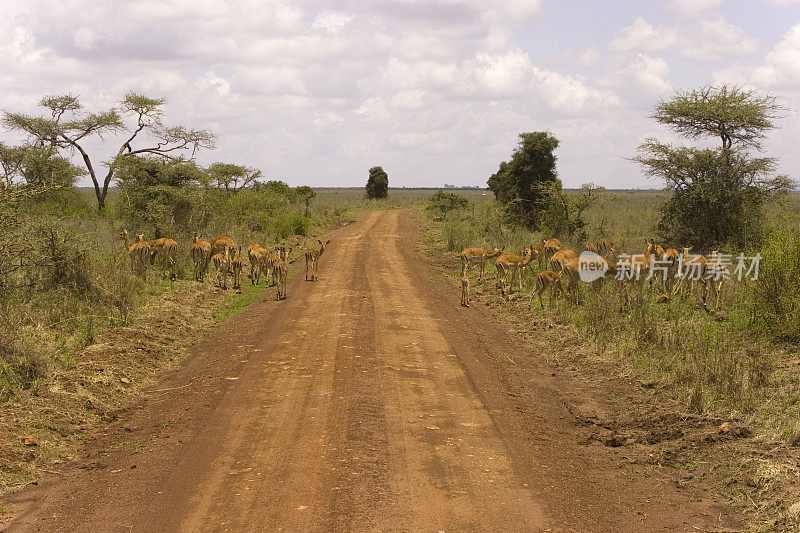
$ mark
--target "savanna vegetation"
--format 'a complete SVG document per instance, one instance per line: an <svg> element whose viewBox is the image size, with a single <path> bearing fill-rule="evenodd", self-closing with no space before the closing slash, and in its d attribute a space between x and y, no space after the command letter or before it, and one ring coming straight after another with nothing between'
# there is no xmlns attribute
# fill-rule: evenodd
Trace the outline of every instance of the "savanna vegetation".
<svg viewBox="0 0 800 533"><path fill-rule="evenodd" d="M355 194L345 199L319 198L311 187L290 187L282 181L262 179L260 170L233 163L215 163L203 168L191 157L197 150L213 148L214 136L209 132L164 124L163 100L130 93L112 109L86 113L77 97L69 95L43 97L41 104L48 112L42 116L3 112L4 125L21 134L18 146L0 145L0 331L0 402L36 393L49 376L75 364L77 355L107 329L131 324L140 308L165 291L181 291L194 284L194 267L190 253L194 233L209 241L220 235L229 235L241 248L255 242L267 247L283 244L296 247L312 234L351 218L361 203ZM163 267L160 256L145 257L143 269L135 266L128 249L141 233L146 242L165 237L178 243L173 266ZM83 144L92 135L115 147L112 159L98 162ZM93 189L77 189L74 184L82 175L91 177ZM173 269L178 280L170 281L169 268Z"/></svg>
<svg viewBox="0 0 800 533"><path fill-rule="evenodd" d="M428 205L441 221L441 246L453 254L471 246L499 247L524 257L526 247L538 244L525 274L525 291L533 291L539 271L556 270L567 296L554 289L552 309L542 311L594 338L598 352L620 359L648 377L673 387L676 395L695 411L733 410L757 415L777 385L790 392L783 402L772 401L769 416L760 419L764 430L779 441L800 444L800 397L797 392L798 377L781 373L781 362L795 351L800 338L798 322L800 271L799 197L788 192L792 183L787 176L774 176L775 159L749 155L747 147L758 149L765 131L776 126L777 102L738 88L710 87L681 94L656 106L656 120L670 124L689 138L715 134L722 139L720 148L675 148L650 138L633 159L643 165L647 173L662 178L669 187L662 192L607 191L589 184L578 190L564 191L555 173L554 150L559 143L549 133L523 133L510 161L488 180L496 199L461 201L437 195ZM675 280L669 287L661 280L644 283L644 297L629 298L624 284L610 279L599 288L573 282L539 251L545 239L560 238L562 248L580 253L588 248L595 250L598 239L610 238L618 248L609 263L620 266L626 254L645 254L650 241L683 255L683 246L691 247L690 255L710 259L715 252L727 262L719 280ZM736 262L738 254L758 258L759 271L737 272L736 266L752 269L754 261ZM719 281L723 281L718 302L710 297Z"/></svg>
<svg viewBox="0 0 800 533"><path fill-rule="evenodd" d="M587 183L579 190L564 191L554 169L557 140L545 132L523 133L509 163L504 162L488 182L496 198L433 199L428 210L438 222L431 237L435 251L457 255L467 248L503 249L506 254L488 260L490 274L480 281L475 269L466 269L474 292L500 300L509 262L525 266L522 291L512 292L504 306L520 314L519 300L526 303L525 316L546 316L590 341L597 357L616 361L644 382L666 391L688 411L742 421L754 429L759 441L780 447L800 445L800 376L796 358L800 340L800 196L790 191L796 184L786 176L776 174L777 160L761 153L761 141L768 130L775 128L782 108L775 100L737 87L722 86L683 92L657 105L654 118L689 139L718 138L721 144L715 148L676 147L649 138L632 158L650 176L663 180L664 191L607 191ZM615 250L602 252L609 267L604 283L578 282L579 258L570 263L550 261L554 250L541 250L546 240L557 237L562 251L602 250L601 238L613 241ZM657 276L635 285L615 279L621 267L641 261L644 275L673 249L675 262L666 282ZM703 274L693 282L686 266L694 260L703 261ZM781 527L796 524L784 507L779 511ZM535 288L546 286L541 310Z"/></svg>

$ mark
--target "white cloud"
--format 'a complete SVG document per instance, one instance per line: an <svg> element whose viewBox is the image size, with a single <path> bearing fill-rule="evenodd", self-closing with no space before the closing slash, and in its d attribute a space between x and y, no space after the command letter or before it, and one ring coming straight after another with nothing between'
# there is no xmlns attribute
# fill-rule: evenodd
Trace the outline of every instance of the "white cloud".
<svg viewBox="0 0 800 533"><path fill-rule="evenodd" d="M13 31L13 37L8 48L12 57L23 64L27 64L39 61L46 51L37 46L33 32L24 27L16 27Z"/></svg>
<svg viewBox="0 0 800 533"><path fill-rule="evenodd" d="M230 82L226 79L216 75L214 71L207 71L203 76L199 78L195 84L199 89L204 90L212 89L218 96L226 96L230 91Z"/></svg>
<svg viewBox="0 0 800 533"><path fill-rule="evenodd" d="M609 44L609 49L628 52L642 52L675 51L688 58L710 61L732 56L751 54L757 50L758 44L757 40L746 35L743 30L731 24L722 15L709 20L700 20L695 23L676 26L654 26L641 18L637 18L633 24L622 29Z"/></svg>
<svg viewBox="0 0 800 533"><path fill-rule="evenodd" d="M348 24L353 20L354 16L350 14L338 12L324 11L316 16L315 20L312 24L312 28L321 29L331 34L337 34Z"/></svg>
<svg viewBox="0 0 800 533"><path fill-rule="evenodd" d="M662 94L671 90L671 86L667 79L669 72L669 67L664 59L656 57L652 57L646 54L639 54L635 59L617 72L616 77L619 83L624 83L623 79L635 82L641 88L653 95Z"/></svg>
<svg viewBox="0 0 800 533"><path fill-rule="evenodd" d="M668 28L652 26L642 18L636 18L633 24L622 29L619 33L609 44L609 48L613 50L624 51L657 51L672 48L679 44L680 38L677 31Z"/></svg>
<svg viewBox="0 0 800 533"><path fill-rule="evenodd" d="M575 115L585 111L587 107L600 108L605 109L621 105L620 99L612 93L593 88L588 83L583 77L570 76L542 69L536 69L537 79L536 84L549 108L565 115Z"/></svg>
<svg viewBox="0 0 800 533"><path fill-rule="evenodd" d="M302 78L300 69L288 67L258 66L243 66L236 68L232 81L232 86L236 92L252 95L286 95L295 96L307 94L308 90Z"/></svg>
<svg viewBox="0 0 800 533"><path fill-rule="evenodd" d="M758 48L758 41L746 35L743 30L727 22L722 16L710 20L702 21L700 30L695 40L687 40L681 51L687 57L704 60L713 60L731 56L753 54Z"/></svg>
<svg viewBox="0 0 800 533"><path fill-rule="evenodd" d="M92 29L84 27L79 27L75 34L74 41L76 47L88 50L94 48L98 39L97 34Z"/></svg>
<svg viewBox="0 0 800 533"><path fill-rule="evenodd" d="M773 49L766 54L762 64L756 66L740 64L734 65L721 69L714 73L715 81L723 82L746 84L756 88L792 90L797 91L800 83L800 23L790 29Z"/></svg>
<svg viewBox="0 0 800 533"><path fill-rule="evenodd" d="M575 62L578 66L585 67L593 66L599 63L602 57L600 53L596 47L590 47L582 50L578 52L575 56Z"/></svg>
<svg viewBox="0 0 800 533"><path fill-rule="evenodd" d="M669 8L686 17L695 17L704 11L712 8L719 7L723 2L723 0L672 0L668 5Z"/></svg>

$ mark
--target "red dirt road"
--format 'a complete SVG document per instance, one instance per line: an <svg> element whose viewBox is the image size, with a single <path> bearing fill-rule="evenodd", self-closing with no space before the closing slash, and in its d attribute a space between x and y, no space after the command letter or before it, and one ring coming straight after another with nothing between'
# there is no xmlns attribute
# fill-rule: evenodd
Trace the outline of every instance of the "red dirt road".
<svg viewBox="0 0 800 533"><path fill-rule="evenodd" d="M416 225L404 211L375 211L335 233L319 264L319 281L305 283L302 271L289 284L287 301L260 301L197 344L181 369L166 376L147 396L89 444L85 459L45 485L4 498L3 503L14 518L4 526L9 531L691 531L720 528L728 509L622 465L608 448L577 444L574 421L562 397L571 391L544 367L526 372L522 389L511 362L526 353L518 338L494 322L482 307L460 308L458 289L433 272L415 254Z"/></svg>

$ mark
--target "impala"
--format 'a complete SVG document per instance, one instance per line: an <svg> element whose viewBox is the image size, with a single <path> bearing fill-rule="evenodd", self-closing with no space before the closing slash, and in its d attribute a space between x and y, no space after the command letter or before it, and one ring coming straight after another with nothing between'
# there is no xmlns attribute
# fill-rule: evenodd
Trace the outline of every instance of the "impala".
<svg viewBox="0 0 800 533"><path fill-rule="evenodd" d="M282 300L286 298L286 284L288 272L288 265L283 259L279 258L275 261L273 268L273 276L276 280L277 288L277 299Z"/></svg>
<svg viewBox="0 0 800 533"><path fill-rule="evenodd" d="M602 238L597 241L597 253L602 256L609 258L616 261L617 253L617 246L611 239L607 238Z"/></svg>
<svg viewBox="0 0 800 533"><path fill-rule="evenodd" d="M561 249L561 243L559 239L555 238L553 238L544 241L543 250L545 257L552 257L555 253Z"/></svg>
<svg viewBox="0 0 800 533"><path fill-rule="evenodd" d="M496 261L497 273L497 284L502 293L505 297L505 286L508 281L508 274L511 273L511 281L509 287L509 294L513 288L515 274L518 278L519 284L519 290L522 290L522 275L525 267L530 263L532 256L532 252L529 246L525 246L525 256L521 256L510 253L504 253L500 255Z"/></svg>
<svg viewBox="0 0 800 533"><path fill-rule="evenodd" d="M248 258L250 269L249 279L251 279L251 283L257 285L259 281L261 269L261 263L266 260L270 252L257 244L253 243L248 246Z"/></svg>
<svg viewBox="0 0 800 533"><path fill-rule="evenodd" d="M484 249L479 247L472 247L462 250L460 256L462 267L462 271L468 271L470 266L474 263L478 263L480 267L479 270L479 279L482 279L483 273L484 273L485 263L487 259L499 256L502 252L504 248L495 248L492 252L488 252Z"/></svg>
<svg viewBox="0 0 800 533"><path fill-rule="evenodd" d="M692 246L683 248L682 264L677 275L680 280L679 292L683 298L686 294L687 288L690 296L694 293L693 289L694 281L698 281L702 286L702 298L705 303L707 291L706 273L708 268L708 261L703 255L690 255Z"/></svg>
<svg viewBox="0 0 800 533"><path fill-rule="evenodd" d="M564 248L556 252L551 258L552 271L560 272L564 264L578 258L577 254L573 250Z"/></svg>
<svg viewBox="0 0 800 533"><path fill-rule="evenodd" d="M719 295L722 289L724 280L729 276L729 271L728 267L721 259L718 254L719 250L712 250L711 257L707 259L706 278L706 285L710 290L711 294L714 299L714 308L719 308Z"/></svg>
<svg viewBox="0 0 800 533"><path fill-rule="evenodd" d="M596 290L600 290L605 280L609 278L613 280L616 276L617 270L617 263L611 258L607 256L600 256L605 261L606 265L606 270L603 276L594 281L590 282L590 285Z"/></svg>
<svg viewBox="0 0 800 533"><path fill-rule="evenodd" d="M469 292L469 280L465 269L462 269L461 288L462 288L461 301L461 305L465 307L469 307L469 301L470 297Z"/></svg>
<svg viewBox="0 0 800 533"><path fill-rule="evenodd" d="M177 253L178 247L177 242L169 238L158 238L149 242L151 253L150 261L152 265L157 257L163 269L168 269L172 280L176 280L176 273Z"/></svg>
<svg viewBox="0 0 800 533"><path fill-rule="evenodd" d="M217 286L227 290L227 278L230 267L230 253L227 247L223 253L217 253L213 255L212 260L216 271L215 276L215 282ZM220 277L222 278L222 282L219 281Z"/></svg>
<svg viewBox="0 0 800 533"><path fill-rule="evenodd" d="M202 282L211 257L211 246L209 242L204 240L199 240L197 232L195 232L193 238L193 243L191 247L191 257L194 264L195 276L195 280Z"/></svg>
<svg viewBox="0 0 800 533"><path fill-rule="evenodd" d="M275 275L274 266L276 262L281 259L280 255L278 253L270 252L268 251L266 256L263 257L260 263L260 272L264 274L264 276L271 276L271 285L274 286L276 282ZM276 247L274 250L278 250Z"/></svg>
<svg viewBox="0 0 800 533"><path fill-rule="evenodd" d="M561 285L560 281L562 274L551 271L541 271L537 276L535 289L531 296L531 299L529 305L532 305L534 295L538 296L541 309L544 309L542 297L542 293L549 289L550 291L550 304L551 308L556 295L556 290L563 293L564 289Z"/></svg>
<svg viewBox="0 0 800 533"><path fill-rule="evenodd" d="M122 241L126 248L130 259L132 271L142 276L145 272L150 251L148 242L143 240L143 236L141 234L139 240L132 244L129 238L128 232L125 228L117 238Z"/></svg>
<svg viewBox="0 0 800 533"><path fill-rule="evenodd" d="M291 247L287 250L285 246L280 246L276 249L280 258L281 259L288 264L289 264L289 254L291 253L292 247ZM326 244L330 242L330 240L326 242Z"/></svg>
<svg viewBox="0 0 800 533"><path fill-rule="evenodd" d="M310 281L314 281L318 279L317 274L317 269L319 258L325 250L326 245L330 243L330 240L324 242L318 239L317 239L320 246L319 250L312 248L308 248L305 252L306 274L306 281L309 281L308 275L309 269L309 264L311 267L311 277Z"/></svg>
<svg viewBox="0 0 800 533"><path fill-rule="evenodd" d="M680 261L680 253L675 248L669 248L664 251L662 260L666 265L666 278L664 286L666 294L672 294L675 288L675 279L678 277Z"/></svg>
<svg viewBox="0 0 800 533"><path fill-rule="evenodd" d="M227 250L232 255L236 247L235 242L228 236L224 235L216 238L211 242L211 252L213 256L220 253L224 254Z"/></svg>
<svg viewBox="0 0 800 533"><path fill-rule="evenodd" d="M543 244L534 243L534 244L529 245L532 253L532 258L537 260L539 264L540 271L543 268L545 259L544 248Z"/></svg>
<svg viewBox="0 0 800 533"><path fill-rule="evenodd" d="M649 279L649 287L652 291L657 278L660 278L664 286L666 287L666 278L668 274L667 270L663 261L665 253L665 249L660 245L654 243L653 239L650 241L653 242L652 255L650 259L649 271L648 275Z"/></svg>
<svg viewBox="0 0 800 533"><path fill-rule="evenodd" d="M644 282L648 275L654 250L656 246L653 239L648 240L644 240L648 248L644 254L635 254L622 258L617 264L617 271L621 271L625 274L620 281L625 303L627 306L628 298L627 287L634 283L638 290L638 300L641 301Z"/></svg>
<svg viewBox="0 0 800 533"><path fill-rule="evenodd" d="M241 293L241 275L243 267L243 263L240 252L241 248L239 247L236 251L235 256L230 260L230 264L233 280L233 288L239 293Z"/></svg>
<svg viewBox="0 0 800 533"><path fill-rule="evenodd" d="M578 286L580 278L579 259L576 257L561 264L561 271L562 277L566 277L568 285L566 290L572 295L573 293L574 295L576 305L578 302Z"/></svg>

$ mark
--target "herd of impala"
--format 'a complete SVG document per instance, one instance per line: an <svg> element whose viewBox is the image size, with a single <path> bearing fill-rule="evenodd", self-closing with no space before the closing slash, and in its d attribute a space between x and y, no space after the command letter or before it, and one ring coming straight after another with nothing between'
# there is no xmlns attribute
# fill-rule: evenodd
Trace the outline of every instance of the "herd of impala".
<svg viewBox="0 0 800 533"><path fill-rule="evenodd" d="M221 236L209 241L201 240L195 232L190 252L194 267L195 280L203 282L209 265L213 264L215 270L214 281L216 285L224 289L228 289L228 276L232 278L233 287L237 292L241 292L241 276L243 269L243 263L241 249L229 236ZM145 275L148 264L152 265L158 260L164 270L168 272L171 280L176 279L176 270L178 245L175 240L168 238L160 238L149 241L145 240L143 234L139 234L136 241L132 242L126 229L117 237L123 241L129 256L132 270L139 275ZM281 245L268 249L254 243L248 246L247 251L250 272L248 276L252 283L257 285L262 274L266 277L271 275L271 284L277 286L277 300L286 299L286 284L288 273L289 255L292 249ZM318 246L306 247L303 252L306 264L306 281L317 281L317 269L318 261L330 240L324 242L317 239Z"/></svg>
<svg viewBox="0 0 800 533"><path fill-rule="evenodd" d="M700 255L690 255L691 247L684 247L682 253L673 248L664 248L652 239L645 241L646 247L645 253L620 256L616 244L608 238L602 238L597 241L587 243L584 249L595 253L604 264L599 277L590 283L598 289L607 278L615 280L627 303L629 288L638 289L640 297L646 283L652 288L658 287L659 281L663 292L659 297L660 303L668 300L671 294L679 293L683 297L693 295L698 286L701 290L701 300L703 307L710 292L717 306L723 279L710 274L724 270L716 250L708 257ZM496 285L503 296L512 291L515 277L521 292L524 269L534 260L538 261L539 269L530 302L537 296L543 309L542 293L549 291L551 305L558 293L569 293L577 299L577 289L580 278L579 253L563 246L557 237L525 247L521 255L503 252L503 248L495 248L491 252L479 247L466 248L460 253L461 264L462 306L469 306L469 281L468 274L473 263L479 265L479 279L483 278L486 261L496 257ZM566 289L562 284L563 279L566 283ZM658 267L658 273L653 272Z"/></svg>

